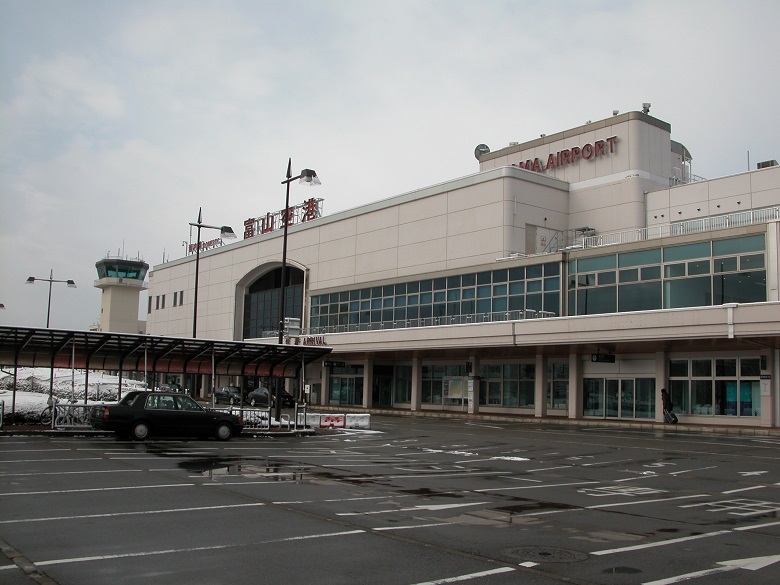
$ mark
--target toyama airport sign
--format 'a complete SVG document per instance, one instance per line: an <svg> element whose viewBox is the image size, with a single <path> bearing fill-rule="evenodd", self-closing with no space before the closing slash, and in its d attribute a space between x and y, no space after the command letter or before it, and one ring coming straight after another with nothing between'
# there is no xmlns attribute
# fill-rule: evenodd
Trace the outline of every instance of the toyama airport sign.
<svg viewBox="0 0 780 585"><path fill-rule="evenodd" d="M546 163L540 158L530 159L512 165L517 167L536 172L542 172L546 170L553 169L575 163L581 160L589 160L604 156L611 154L615 151L615 144L617 140L617 136L613 136L603 140L599 140L584 145L580 147L574 147L549 154Z"/></svg>
<svg viewBox="0 0 780 585"><path fill-rule="evenodd" d="M296 206L292 206L286 210L266 213L264 217L249 218L244 221L244 240L282 228L286 225L289 226L307 222L321 217L323 199L318 199L312 198Z"/></svg>

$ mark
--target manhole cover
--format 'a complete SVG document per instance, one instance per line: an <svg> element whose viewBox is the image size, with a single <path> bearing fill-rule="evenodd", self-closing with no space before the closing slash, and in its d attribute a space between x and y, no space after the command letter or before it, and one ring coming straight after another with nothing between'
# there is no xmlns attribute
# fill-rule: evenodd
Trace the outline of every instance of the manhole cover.
<svg viewBox="0 0 780 585"><path fill-rule="evenodd" d="M584 552L549 547L531 546L523 547L504 549L500 553L518 560L525 561L558 563L582 561L587 559L588 555Z"/></svg>

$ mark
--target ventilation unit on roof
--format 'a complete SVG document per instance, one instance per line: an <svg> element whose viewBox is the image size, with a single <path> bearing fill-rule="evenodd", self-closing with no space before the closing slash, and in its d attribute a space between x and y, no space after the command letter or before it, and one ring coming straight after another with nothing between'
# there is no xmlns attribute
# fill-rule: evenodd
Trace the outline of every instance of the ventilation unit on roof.
<svg viewBox="0 0 780 585"><path fill-rule="evenodd" d="M759 162L757 165L757 169L770 168L768 167L778 166L778 164L777 160L769 160L767 161Z"/></svg>

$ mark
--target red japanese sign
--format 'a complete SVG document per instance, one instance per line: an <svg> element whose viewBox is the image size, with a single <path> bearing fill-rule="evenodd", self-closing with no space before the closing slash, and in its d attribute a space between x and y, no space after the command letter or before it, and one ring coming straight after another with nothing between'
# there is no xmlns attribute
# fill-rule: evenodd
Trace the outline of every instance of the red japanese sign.
<svg viewBox="0 0 780 585"><path fill-rule="evenodd" d="M275 212L268 212L264 217L249 218L244 221L244 239L250 238L273 231L277 229L306 222L321 217L322 213L322 205L323 199L319 199L311 198L298 205Z"/></svg>

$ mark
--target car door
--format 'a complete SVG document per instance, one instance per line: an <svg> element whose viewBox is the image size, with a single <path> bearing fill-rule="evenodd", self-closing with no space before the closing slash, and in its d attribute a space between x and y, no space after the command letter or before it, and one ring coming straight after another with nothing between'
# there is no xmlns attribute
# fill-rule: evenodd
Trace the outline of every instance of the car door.
<svg viewBox="0 0 780 585"><path fill-rule="evenodd" d="M145 408L145 415L152 427L152 433L160 435L174 435L179 433L179 422L176 415L177 410L173 397L169 395L159 394L154 394L147 397Z"/></svg>
<svg viewBox="0 0 780 585"><path fill-rule="evenodd" d="M197 402L187 395L178 395L174 397L177 409L177 414L180 421L180 432L184 435L204 435L213 433L215 416L211 413L203 409Z"/></svg>

